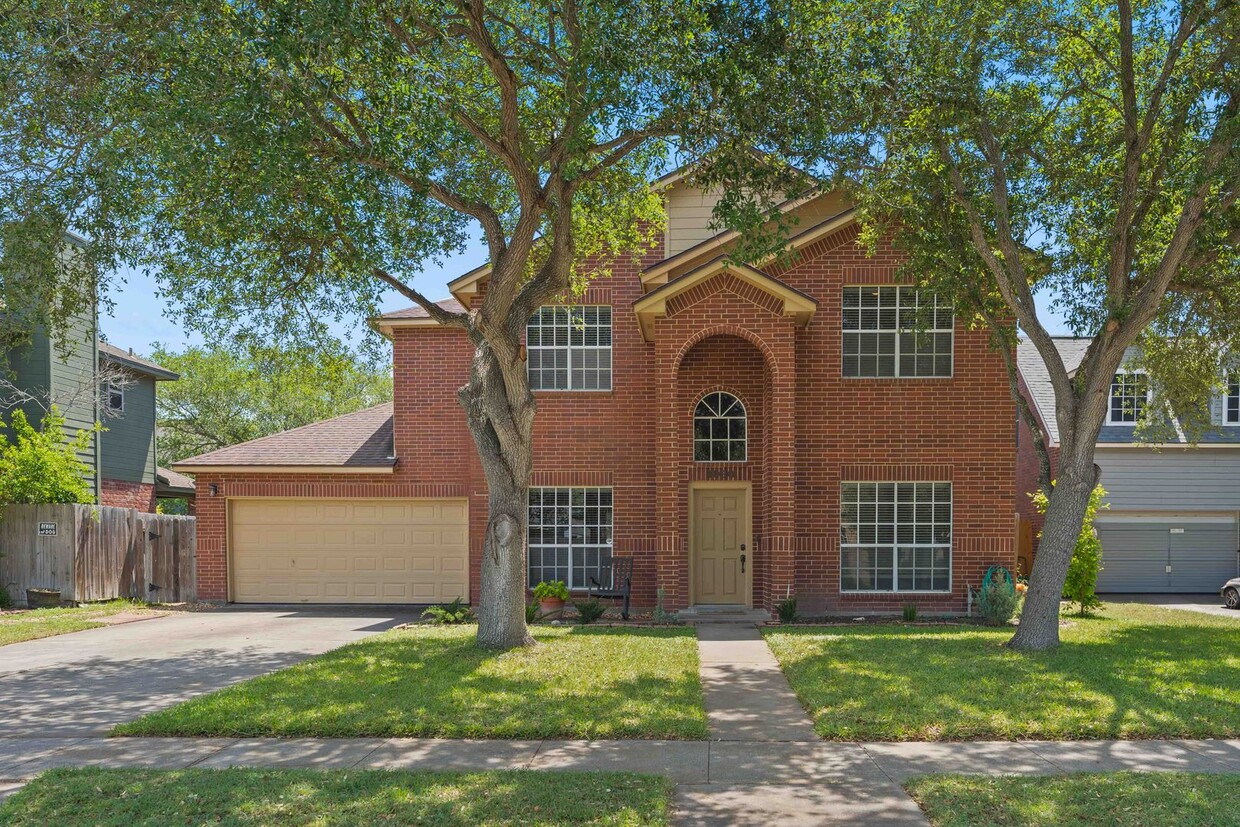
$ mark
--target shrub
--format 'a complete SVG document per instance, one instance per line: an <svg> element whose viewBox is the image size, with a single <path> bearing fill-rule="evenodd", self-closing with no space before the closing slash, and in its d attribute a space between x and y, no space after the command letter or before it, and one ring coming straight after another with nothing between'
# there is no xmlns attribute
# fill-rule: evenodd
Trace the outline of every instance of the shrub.
<svg viewBox="0 0 1240 827"><path fill-rule="evenodd" d="M0 610L7 610L13 607L12 599L6 587L0 584Z"/></svg>
<svg viewBox="0 0 1240 827"><path fill-rule="evenodd" d="M534 587L533 592L535 599L539 601L554 599L567 600L569 597L569 591L565 583L557 580L558 581L543 581L539 583Z"/></svg>
<svg viewBox="0 0 1240 827"><path fill-rule="evenodd" d="M464 604L462 599L458 597L449 604L432 606L427 608L421 616L425 619L429 619L432 623L444 625L452 625L468 623L474 621L474 614L471 607Z"/></svg>
<svg viewBox="0 0 1240 827"><path fill-rule="evenodd" d="M779 601L776 605L776 609L777 615L781 623L786 624L794 623L799 619L797 598L791 596Z"/></svg>
<svg viewBox="0 0 1240 827"><path fill-rule="evenodd" d="M656 603L653 611L652 618L656 623L666 623L671 622L672 618L671 614L666 611L664 605L665 595L664 586L659 586L656 590Z"/></svg>
<svg viewBox="0 0 1240 827"><path fill-rule="evenodd" d="M1102 547L1094 525L1098 510L1109 507L1101 502L1107 491L1099 484L1091 493L1081 532L1077 540L1065 579L1064 597L1076 605L1079 616L1087 616L1091 610L1101 607L1102 603L1095 592L1098 575L1102 568ZM1044 514L1048 503L1044 492L1038 491L1033 496L1034 505Z"/></svg>
<svg viewBox="0 0 1240 827"><path fill-rule="evenodd" d="M584 625L592 624L602 617L606 609L599 599L595 598L591 598L583 601L577 601L573 604L578 614L580 623Z"/></svg>
<svg viewBox="0 0 1240 827"><path fill-rule="evenodd" d="M31 503L93 503L94 497L87 479L91 469L77 457L77 452L89 449L92 435L101 429L79 430L74 438L67 439L64 432L64 419L54 404L44 417L39 431L30 425L24 412L19 409L13 411L10 422L15 441L10 442L0 433L0 505Z"/></svg>
<svg viewBox="0 0 1240 827"><path fill-rule="evenodd" d="M525 621L527 625L532 624L538 620L540 609L539 603L535 600L527 604L525 608Z"/></svg>
<svg viewBox="0 0 1240 827"><path fill-rule="evenodd" d="M916 621L918 614L918 606L914 603L905 603L902 608L902 614L904 622L912 622Z"/></svg>
<svg viewBox="0 0 1240 827"><path fill-rule="evenodd" d="M1015 614L1019 600L1015 587L1007 570L1000 566L994 566L988 572L978 596L979 609L987 622L992 625L1003 625L1009 622Z"/></svg>

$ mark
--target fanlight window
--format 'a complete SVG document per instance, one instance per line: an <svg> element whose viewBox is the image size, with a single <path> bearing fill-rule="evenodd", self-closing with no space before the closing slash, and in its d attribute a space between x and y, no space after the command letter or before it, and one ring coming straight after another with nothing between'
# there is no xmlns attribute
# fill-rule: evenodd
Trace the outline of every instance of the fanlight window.
<svg viewBox="0 0 1240 827"><path fill-rule="evenodd" d="M746 460L747 438L746 412L740 400L732 394L725 392L712 392L703 397L696 407L694 415L694 460L705 462L742 462Z"/></svg>

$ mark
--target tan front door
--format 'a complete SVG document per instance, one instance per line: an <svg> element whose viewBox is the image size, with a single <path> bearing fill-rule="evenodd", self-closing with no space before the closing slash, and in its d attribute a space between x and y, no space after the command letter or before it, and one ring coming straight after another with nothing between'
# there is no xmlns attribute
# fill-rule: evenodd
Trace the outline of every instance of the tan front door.
<svg viewBox="0 0 1240 827"><path fill-rule="evenodd" d="M750 536L750 486L745 484L695 486L691 492L691 565L693 581L693 600L699 604L732 604L749 605L751 601L752 557L752 542Z"/></svg>
<svg viewBox="0 0 1240 827"><path fill-rule="evenodd" d="M469 599L468 506L465 499L232 499L228 507L232 600L241 603L443 603L458 597Z"/></svg>

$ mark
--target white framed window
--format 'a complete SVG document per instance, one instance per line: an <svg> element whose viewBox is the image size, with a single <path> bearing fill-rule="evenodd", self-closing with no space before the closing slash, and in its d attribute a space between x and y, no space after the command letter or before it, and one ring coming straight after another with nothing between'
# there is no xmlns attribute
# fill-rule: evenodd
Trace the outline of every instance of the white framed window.
<svg viewBox="0 0 1240 827"><path fill-rule="evenodd" d="M125 398L124 387L120 385L112 383L108 383L105 387L104 397L105 403L109 410L120 412L124 411Z"/></svg>
<svg viewBox="0 0 1240 827"><path fill-rule="evenodd" d="M527 373L532 390L612 390L612 308L604 305L585 305L581 306L543 306L528 321L526 334L527 356Z"/></svg>
<svg viewBox="0 0 1240 827"><path fill-rule="evenodd" d="M1116 373L1111 382L1108 416L1108 424L1135 424L1141 420L1151 396L1151 392L1147 375L1142 371Z"/></svg>
<svg viewBox="0 0 1240 827"><path fill-rule="evenodd" d="M611 573L613 514L613 494L611 488L566 488L538 487L529 489L528 584L531 588L541 581L563 580L570 589L587 589L591 575L601 583L610 583Z"/></svg>
<svg viewBox="0 0 1240 827"><path fill-rule="evenodd" d="M1240 373L1233 373L1228 376L1227 387L1224 409L1224 423L1230 425L1240 424Z"/></svg>
<svg viewBox="0 0 1240 827"><path fill-rule="evenodd" d="M951 303L931 292L900 286L845 286L843 293L843 373L844 377L875 378L950 377L953 373L954 313Z"/></svg>
<svg viewBox="0 0 1240 827"><path fill-rule="evenodd" d="M747 415L743 403L731 393L718 391L706 394L698 403L694 411L693 432L694 436L693 447L694 460L700 462L744 462L747 458Z"/></svg>
<svg viewBox="0 0 1240 827"><path fill-rule="evenodd" d="M951 588L952 516L952 485L945 482L845 482L841 490L841 590L845 592L948 592Z"/></svg>

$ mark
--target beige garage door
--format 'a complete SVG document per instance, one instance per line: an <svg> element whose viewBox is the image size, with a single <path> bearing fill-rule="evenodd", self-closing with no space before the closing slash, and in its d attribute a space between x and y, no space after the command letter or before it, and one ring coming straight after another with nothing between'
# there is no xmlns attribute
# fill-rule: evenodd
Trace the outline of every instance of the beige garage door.
<svg viewBox="0 0 1240 827"><path fill-rule="evenodd" d="M239 499L229 502L230 567L234 602L314 603L438 603L468 596L468 532L467 503L465 499L407 500L383 499L305 500Z"/></svg>

